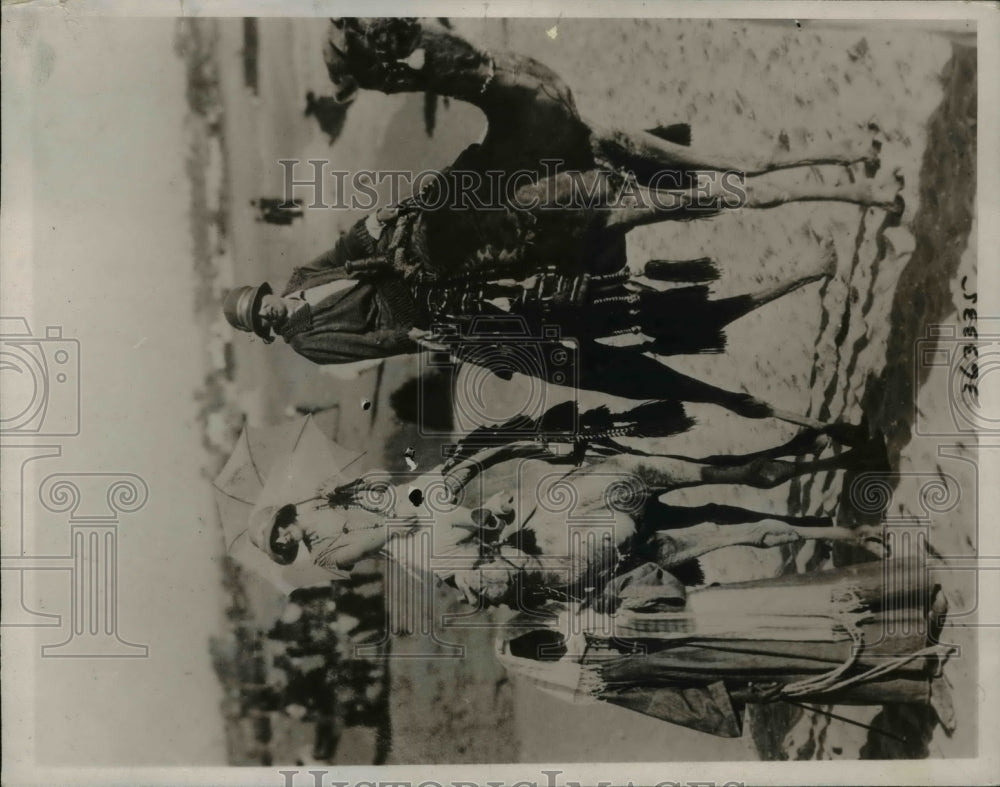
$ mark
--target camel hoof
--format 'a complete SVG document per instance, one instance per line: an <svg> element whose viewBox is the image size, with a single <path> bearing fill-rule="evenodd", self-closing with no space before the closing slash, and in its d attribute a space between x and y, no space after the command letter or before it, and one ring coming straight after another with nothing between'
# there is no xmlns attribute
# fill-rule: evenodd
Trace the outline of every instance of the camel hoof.
<svg viewBox="0 0 1000 787"><path fill-rule="evenodd" d="M885 225L887 227L896 227L900 226L906 206L905 200L901 194L897 194L892 205L888 210Z"/></svg>
<svg viewBox="0 0 1000 787"><path fill-rule="evenodd" d="M901 193L905 183L901 168L897 168L890 173L885 173L876 181L870 184L870 189L871 200L868 206L882 209L899 219L905 206Z"/></svg>
<svg viewBox="0 0 1000 787"><path fill-rule="evenodd" d="M865 177L872 178L879 172L881 165L881 160L880 156L882 147L882 141L873 138L869 152L863 157Z"/></svg>
<svg viewBox="0 0 1000 787"><path fill-rule="evenodd" d="M906 208L906 204L901 192L905 186L905 180L901 168L896 168L893 172L893 177L896 183L897 189L897 193L894 198L892 205L888 213L887 226L899 226Z"/></svg>
<svg viewBox="0 0 1000 787"><path fill-rule="evenodd" d="M832 235L827 235L821 242L821 253L822 257L821 272L824 278L831 279L835 277L838 269L838 257L835 243Z"/></svg>
<svg viewBox="0 0 1000 787"><path fill-rule="evenodd" d="M882 429L874 429L867 445L855 449L859 455L857 469L863 471L886 472L890 469L885 435Z"/></svg>
<svg viewBox="0 0 1000 787"><path fill-rule="evenodd" d="M835 422L825 427L825 432L836 441L842 445L851 448L858 448L867 445L872 438L870 434L866 416L862 416L862 423L856 424L845 422Z"/></svg>
<svg viewBox="0 0 1000 787"><path fill-rule="evenodd" d="M868 535L864 535L859 538L859 545L863 548L882 559L891 559L892 553L888 540L884 536Z"/></svg>
<svg viewBox="0 0 1000 787"><path fill-rule="evenodd" d="M888 535L883 526L863 525L855 529L854 533L856 546L866 550L883 559L887 559L891 554Z"/></svg>

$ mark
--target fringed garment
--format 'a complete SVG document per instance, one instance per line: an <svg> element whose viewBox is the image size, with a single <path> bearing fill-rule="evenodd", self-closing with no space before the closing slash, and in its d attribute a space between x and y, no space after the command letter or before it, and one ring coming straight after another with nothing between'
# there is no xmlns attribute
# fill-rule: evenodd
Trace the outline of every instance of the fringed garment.
<svg viewBox="0 0 1000 787"><path fill-rule="evenodd" d="M833 570L685 591L665 572L652 566L620 579L615 588L620 606L612 616L570 603L552 602L539 614L521 614L510 621L497 644L497 654L506 667L542 689L574 703L606 702L719 736L736 737L742 733L742 709L747 703L782 701L876 705L887 703L929 703L933 692L944 691L940 671L952 648L937 642L947 607L939 588L926 585L926 569L915 561L892 560Z"/></svg>

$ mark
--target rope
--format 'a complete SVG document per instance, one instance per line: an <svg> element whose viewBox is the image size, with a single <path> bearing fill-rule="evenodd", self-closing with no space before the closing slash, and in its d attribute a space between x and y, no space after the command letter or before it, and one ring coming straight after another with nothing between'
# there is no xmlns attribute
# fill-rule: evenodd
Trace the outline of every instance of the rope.
<svg viewBox="0 0 1000 787"><path fill-rule="evenodd" d="M850 648L849 654L844 663L824 674L786 685L781 691L781 695L791 697L828 691L837 686L839 678L855 665L860 654L860 650L863 645L863 636L859 630L846 629L851 636L854 646Z"/></svg>
<svg viewBox="0 0 1000 787"><path fill-rule="evenodd" d="M845 680L836 681L814 692L798 692L790 694L785 690L781 695L798 696L804 693L820 693L827 692L831 693L860 683L877 679L917 659L934 656L940 657L949 655L955 651L954 646L938 645L926 647L911 654L896 657Z"/></svg>
<svg viewBox="0 0 1000 787"><path fill-rule="evenodd" d="M864 647L864 636L859 624L870 618L870 614L866 611L851 612L845 610L857 610L861 606L860 600L855 592L849 591L835 602L844 605L845 611L835 617L854 643L844 663L824 674L785 685L780 692L781 697L794 697L810 694L832 693L865 682L875 680L906 665L917 659L934 656L941 657L949 655L955 650L953 646L937 645L929 646L910 654L895 657L848 678L843 677L857 662Z"/></svg>
<svg viewBox="0 0 1000 787"><path fill-rule="evenodd" d="M826 673L786 685L780 693L784 696L797 696L829 690L831 686L836 686L841 677L856 664L864 645L864 636L859 624L871 617L870 613L864 608L857 593L853 591L846 591L839 599L831 599L831 604L836 602L842 606L842 612L832 616L851 639L853 644L844 663Z"/></svg>

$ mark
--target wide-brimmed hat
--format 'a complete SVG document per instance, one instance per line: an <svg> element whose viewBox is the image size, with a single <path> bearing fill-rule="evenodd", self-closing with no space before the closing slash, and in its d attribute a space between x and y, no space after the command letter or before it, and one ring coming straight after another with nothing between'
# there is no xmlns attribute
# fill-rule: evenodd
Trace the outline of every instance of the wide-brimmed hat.
<svg viewBox="0 0 1000 787"><path fill-rule="evenodd" d="M223 312L228 322L235 328L242 331L253 333L268 342L273 341L270 327L264 325L259 314L261 304L265 295L272 294L273 290L267 282L256 287L248 286L242 286L235 288L227 293L223 305Z"/></svg>
<svg viewBox="0 0 1000 787"><path fill-rule="evenodd" d="M255 509L251 514L247 532L250 540L255 546L276 562L284 564L290 562L285 555L278 554L272 549L271 538L279 513L287 506L267 505Z"/></svg>

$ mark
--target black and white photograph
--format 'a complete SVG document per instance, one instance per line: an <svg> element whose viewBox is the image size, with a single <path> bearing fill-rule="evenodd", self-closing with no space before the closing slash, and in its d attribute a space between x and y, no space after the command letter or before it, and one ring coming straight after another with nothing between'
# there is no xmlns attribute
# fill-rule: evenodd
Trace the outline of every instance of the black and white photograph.
<svg viewBox="0 0 1000 787"><path fill-rule="evenodd" d="M484 785L990 784L997 775L998 540L1000 448L998 226L1000 16L994 3L306 3L30 2L3 5L1 386L4 784Z"/></svg>

